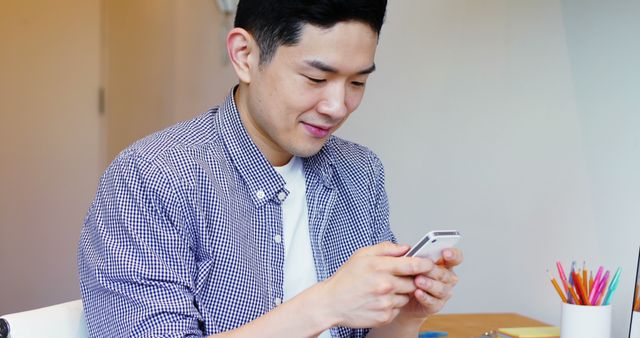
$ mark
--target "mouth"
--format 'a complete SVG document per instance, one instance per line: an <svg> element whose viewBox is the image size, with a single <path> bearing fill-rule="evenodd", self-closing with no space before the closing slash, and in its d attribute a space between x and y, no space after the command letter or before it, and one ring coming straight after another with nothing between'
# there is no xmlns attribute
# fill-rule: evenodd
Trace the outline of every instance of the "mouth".
<svg viewBox="0 0 640 338"><path fill-rule="evenodd" d="M317 138L324 138L329 135L331 131L331 127L328 127L310 124L308 123L302 122L302 124L307 131L308 133Z"/></svg>

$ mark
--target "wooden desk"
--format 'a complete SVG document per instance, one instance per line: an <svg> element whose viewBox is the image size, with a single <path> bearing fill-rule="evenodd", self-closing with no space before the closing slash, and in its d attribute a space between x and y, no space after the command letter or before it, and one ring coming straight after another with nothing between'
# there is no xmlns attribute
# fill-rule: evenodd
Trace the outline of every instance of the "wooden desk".
<svg viewBox="0 0 640 338"><path fill-rule="evenodd" d="M447 338L462 338L477 337L488 331L506 327L521 327L548 326L548 324L514 313L480 313L478 314L443 314L435 315L427 319L421 327L421 331L444 331L448 332Z"/></svg>

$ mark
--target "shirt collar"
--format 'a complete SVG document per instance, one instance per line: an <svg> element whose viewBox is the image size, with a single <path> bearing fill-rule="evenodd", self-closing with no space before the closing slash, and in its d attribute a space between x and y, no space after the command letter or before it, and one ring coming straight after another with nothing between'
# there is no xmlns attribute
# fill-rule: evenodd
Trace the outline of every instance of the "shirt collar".
<svg viewBox="0 0 640 338"><path fill-rule="evenodd" d="M250 137L241 121L239 113L233 95L235 88L234 88L219 109L222 139L233 163L237 171L246 183L251 194L251 198L256 206L262 206L284 188L285 183L281 176L279 175L260 151Z"/></svg>
<svg viewBox="0 0 640 338"><path fill-rule="evenodd" d="M333 175L335 170L333 161L335 157L333 143L335 136L331 136L327 142L318 153L313 156L303 159L303 163L306 175L313 175L321 180L324 185L328 188L334 188Z"/></svg>
<svg viewBox="0 0 640 338"><path fill-rule="evenodd" d="M258 148L250 137L242 123L234 98L235 87L226 98L219 110L222 139L229 153L234 166L246 183L252 195L252 199L256 206L261 206L271 199L276 197L277 193L284 189L285 182ZM312 174L322 180L325 186L332 188L333 159L332 150L329 144L333 142L333 137L326 143L316 155L302 159L306 175Z"/></svg>

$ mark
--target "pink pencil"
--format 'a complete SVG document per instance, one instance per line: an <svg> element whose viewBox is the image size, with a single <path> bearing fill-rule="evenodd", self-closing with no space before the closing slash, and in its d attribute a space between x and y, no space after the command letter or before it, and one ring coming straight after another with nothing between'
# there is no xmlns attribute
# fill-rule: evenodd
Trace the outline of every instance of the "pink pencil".
<svg viewBox="0 0 640 338"><path fill-rule="evenodd" d="M594 287L592 288L591 293L589 299L591 300L593 297L595 293L596 290L597 292L597 287L599 287L601 280L603 269L603 268L604 267L600 266L597 271L596 275L594 279Z"/></svg>
<svg viewBox="0 0 640 338"><path fill-rule="evenodd" d="M590 299L590 303L593 305L598 305L597 302L604 289L604 287L607 283L610 275L610 271L606 271L606 272L602 279L601 279L599 284L598 284L594 287L595 291L591 296Z"/></svg>
<svg viewBox="0 0 640 338"><path fill-rule="evenodd" d="M564 269L560 261L557 261L556 263L560 279L563 285L564 289L567 294L569 294L569 287L566 276L564 270Z"/></svg>

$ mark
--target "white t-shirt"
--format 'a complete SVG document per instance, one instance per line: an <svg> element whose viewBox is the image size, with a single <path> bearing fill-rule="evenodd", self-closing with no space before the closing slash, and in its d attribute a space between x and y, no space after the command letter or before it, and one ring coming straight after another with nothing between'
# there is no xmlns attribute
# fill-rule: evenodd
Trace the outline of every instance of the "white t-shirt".
<svg viewBox="0 0 640 338"><path fill-rule="evenodd" d="M317 283L317 277L309 233L308 211L306 197L306 186L302 160L298 157L293 157L285 166L273 168L284 178L285 186L289 193L281 205L282 209L285 259L284 266L284 301L291 299L301 292ZM325 331L318 338L331 338L330 331Z"/></svg>

